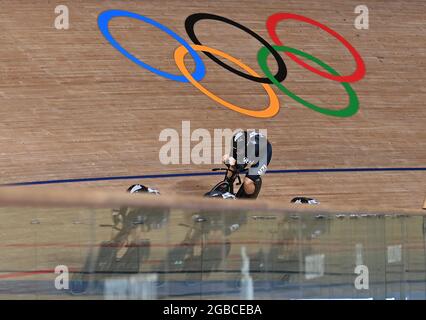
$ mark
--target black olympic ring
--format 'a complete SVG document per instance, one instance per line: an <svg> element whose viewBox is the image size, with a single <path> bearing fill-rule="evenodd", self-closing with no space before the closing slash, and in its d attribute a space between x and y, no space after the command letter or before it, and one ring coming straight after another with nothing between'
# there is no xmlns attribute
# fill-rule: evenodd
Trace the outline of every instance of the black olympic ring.
<svg viewBox="0 0 426 320"><path fill-rule="evenodd" d="M280 54L264 39L258 34L246 27L234 21L224 17L212 14L204 13L196 13L187 17L185 21L185 28L188 35L195 45L202 45L195 34L194 27L198 21L207 19L220 21L236 27L244 31L254 37L260 42L269 50L276 60L278 65L278 71L274 77L281 83L287 76L287 70L286 65ZM233 68L219 59L209 52L202 52L207 56L214 61L231 72L245 78L256 82L272 84L272 81L266 77L256 77Z"/></svg>

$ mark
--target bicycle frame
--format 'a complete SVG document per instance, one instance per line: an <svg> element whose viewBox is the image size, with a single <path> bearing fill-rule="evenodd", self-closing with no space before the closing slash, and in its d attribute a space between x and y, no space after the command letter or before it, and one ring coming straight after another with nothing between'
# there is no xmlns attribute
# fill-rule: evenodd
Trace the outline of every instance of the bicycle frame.
<svg viewBox="0 0 426 320"><path fill-rule="evenodd" d="M229 192L233 194L234 194L234 183L236 179L238 181L236 185L241 185L242 181L241 183L240 173L241 173L238 169L232 170L231 170L229 165L228 164L226 168L213 168L212 171L226 171L225 174L224 178L222 182L227 182L229 185ZM228 173L232 171L232 175L228 177ZM212 190L216 188L219 184L217 184Z"/></svg>

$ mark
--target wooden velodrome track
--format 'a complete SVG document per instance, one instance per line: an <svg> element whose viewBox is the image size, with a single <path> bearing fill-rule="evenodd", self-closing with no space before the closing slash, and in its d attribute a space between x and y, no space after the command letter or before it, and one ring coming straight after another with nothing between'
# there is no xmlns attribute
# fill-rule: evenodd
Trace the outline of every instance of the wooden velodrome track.
<svg viewBox="0 0 426 320"><path fill-rule="evenodd" d="M159 189L164 194L180 194L200 196L218 180L219 176L192 176L197 172L208 172L214 165L163 165L159 163L160 132L168 127L180 131L182 121L190 120L192 129L251 128L267 129L274 149L270 170L291 170L290 173L266 174L260 198L280 201L285 208L293 196L304 195L317 198L325 208L356 207L379 209L420 209L426 192L425 68L426 27L424 1L367 1L370 12L370 30L357 30L354 26L356 1L329 0L241 1L162 1L22 1L2 0L0 14L0 158L1 184L29 182L28 188L37 188L33 182L63 180L69 182L56 185L69 189L86 188L123 192L131 184L139 182ZM281 104L280 113L269 120L247 117L218 105L190 84L171 81L155 75L129 61L109 44L98 29L97 16L107 9L122 9L145 15L167 26L189 41L183 25L186 17L199 11L226 16L250 28L272 43L264 25L268 17L275 12L292 12L317 20L340 33L357 49L366 64L366 78L352 84L360 101L360 111L351 118L335 118L317 113L295 102L275 88ZM1 297L40 297L43 293L43 281L53 291L54 266L64 264L77 271L81 271L92 248L111 238L111 230L87 222L95 215L98 223L111 223L111 209L97 210L37 209L25 210L2 208L3 223L0 228L2 256L0 260ZM254 257L261 251L272 252L275 246L287 269L302 272L297 257L315 253L334 258L329 274L350 272L354 247L360 242L380 278L387 266L382 264L386 246L404 243L404 250L412 250L401 270L424 270L422 217L413 217L404 229L398 219L344 220L308 220L305 232L309 240L294 236L303 232L282 217L277 220L252 220L228 238L232 243L231 258L224 267L240 272L240 245L248 243L248 254ZM180 74L172 56L178 43L161 31L139 21L118 18L111 22L112 33L123 46L145 62L167 72ZM284 21L278 25L278 35L286 45L305 51L321 59L343 74L351 74L355 68L353 58L339 42L318 28L295 21ZM208 75L201 82L210 90L232 103L258 111L269 102L261 85L234 75L201 54ZM307 100L320 106L337 109L347 104L347 94L339 83L322 78L299 66L283 54L288 70L286 86ZM260 44L241 30L215 21L201 21L195 28L202 43L235 56L260 73L256 57ZM188 230L180 225L191 222L193 212L171 209L170 224L141 237L149 237L153 248L150 259L156 263L164 260L172 246L182 242ZM70 30L54 29L55 5L66 4L70 11ZM324 172L323 169L353 169L358 168L401 168L395 171L370 171ZM143 271L156 272L162 271L154 264L142 264ZM226 240L223 234L212 233L209 239L221 243ZM155 179L127 179L125 177L155 175ZM180 177L157 176L163 174L188 174ZM222 279L228 276L213 274L210 279ZM421 272L417 278L423 286L424 278ZM187 66L193 66L192 59L186 58ZM311 238L319 231L323 233L319 238ZM204 270L195 276L202 279ZM310 168L317 172L302 172Z"/></svg>
<svg viewBox="0 0 426 320"><path fill-rule="evenodd" d="M53 180L202 172L208 172L214 165L163 165L159 163L160 132L167 127L181 131L181 121L190 120L192 129L204 128L213 133L214 128L266 128L274 149L270 170L287 170L351 168L424 168L426 163L425 57L426 33L424 1L368 1L370 12L370 30L357 30L354 26L356 1L331 0L326 2L302 0L270 1L117 1L16 1L2 0L0 16L0 156L1 184ZM295 102L275 88L281 104L280 113L269 120L247 117L218 105L191 85L164 79L149 72L126 59L105 40L97 26L97 15L108 9L124 9L148 16L167 26L189 41L184 28L185 18L192 13L205 12L226 16L250 28L272 43L265 27L265 20L274 12L293 12L317 20L343 35L361 54L367 69L366 77L352 85L360 100L360 111L351 118L335 118L315 112ZM426 171L409 171L283 173L266 175L260 198L280 200L285 204L296 195L311 196L330 206L336 205L417 209L421 207L425 193ZM180 74L172 58L177 42L158 29L136 20L118 18L111 22L112 33L123 46L145 62L167 72ZM279 23L278 34L286 45L308 52L324 61L342 74L350 74L356 68L352 56L337 40L318 28L295 20ZM203 85L232 103L257 110L269 102L260 84L238 77L201 55L207 70ZM215 21L203 21L197 24L196 31L202 43L235 56L259 72L256 56L261 44L247 34L229 25ZM347 94L339 83L319 77L285 57L288 70L286 86L307 100L324 107L337 109L347 104ZM66 188L89 187L124 191L130 184L139 182L159 188L162 193L201 195L218 180L217 176L196 177L188 175L184 177L63 183ZM67 4L70 11L70 30L54 29L55 5ZM186 58L187 64L192 67L192 59Z"/></svg>

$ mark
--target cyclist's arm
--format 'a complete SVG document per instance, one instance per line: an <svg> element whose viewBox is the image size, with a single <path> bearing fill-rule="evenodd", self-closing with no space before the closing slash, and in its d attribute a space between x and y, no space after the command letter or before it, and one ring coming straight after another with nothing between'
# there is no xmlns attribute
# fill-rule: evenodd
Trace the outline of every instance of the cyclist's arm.
<svg viewBox="0 0 426 320"><path fill-rule="evenodd" d="M223 162L228 168L229 169L226 174L227 177L230 178L237 173L238 169L238 166L234 157L230 156L228 155L230 154L225 154L223 157Z"/></svg>

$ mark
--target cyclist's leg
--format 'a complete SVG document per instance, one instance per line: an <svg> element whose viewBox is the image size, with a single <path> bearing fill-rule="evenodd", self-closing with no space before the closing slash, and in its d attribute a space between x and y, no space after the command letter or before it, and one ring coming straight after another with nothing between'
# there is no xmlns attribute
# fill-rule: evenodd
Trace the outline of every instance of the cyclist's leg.
<svg viewBox="0 0 426 320"><path fill-rule="evenodd" d="M272 146L268 141L266 159L261 162L257 163L254 167L250 169L243 181L243 185L240 188L236 195L237 198L241 198L256 199L260 192L262 184L262 180L261 175L265 174L272 157Z"/></svg>
<svg viewBox="0 0 426 320"><path fill-rule="evenodd" d="M259 175L255 176L251 176L247 175L244 179L242 185L236 195L237 198L256 199L258 196L260 192L262 184L262 179Z"/></svg>

